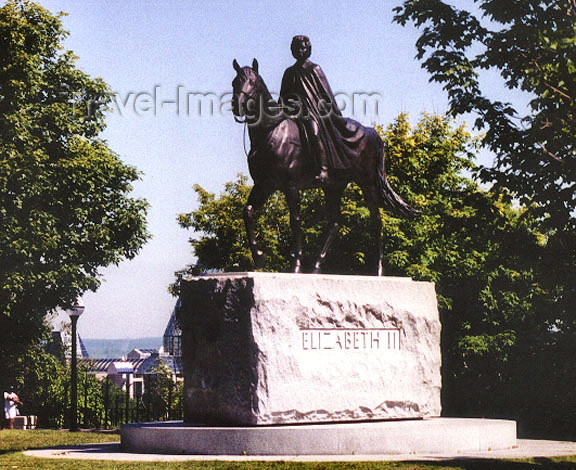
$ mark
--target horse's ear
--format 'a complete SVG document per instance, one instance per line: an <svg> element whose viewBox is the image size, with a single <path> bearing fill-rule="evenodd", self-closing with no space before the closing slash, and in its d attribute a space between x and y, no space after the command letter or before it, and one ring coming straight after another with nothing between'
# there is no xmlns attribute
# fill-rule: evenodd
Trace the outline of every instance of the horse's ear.
<svg viewBox="0 0 576 470"><path fill-rule="evenodd" d="M254 57L252 65L252 69L257 73L258 73L258 62Z"/></svg>
<svg viewBox="0 0 576 470"><path fill-rule="evenodd" d="M233 66L234 68L238 73L242 70L240 66L236 60L235 58L233 61Z"/></svg>

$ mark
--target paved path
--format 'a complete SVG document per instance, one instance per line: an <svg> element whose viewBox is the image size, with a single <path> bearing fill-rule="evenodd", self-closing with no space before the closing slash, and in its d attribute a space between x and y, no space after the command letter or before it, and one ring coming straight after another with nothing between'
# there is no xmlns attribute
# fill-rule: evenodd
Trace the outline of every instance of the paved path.
<svg viewBox="0 0 576 470"><path fill-rule="evenodd" d="M517 448L506 450L462 454L444 455L399 454L391 455L332 455L272 456L229 456L137 454L123 452L119 443L84 445L30 450L23 452L27 455L46 458L132 461L280 461L423 461L440 461L475 458L484 459L513 459L537 457L548 457L568 455L576 455L576 442L533 440L518 440Z"/></svg>

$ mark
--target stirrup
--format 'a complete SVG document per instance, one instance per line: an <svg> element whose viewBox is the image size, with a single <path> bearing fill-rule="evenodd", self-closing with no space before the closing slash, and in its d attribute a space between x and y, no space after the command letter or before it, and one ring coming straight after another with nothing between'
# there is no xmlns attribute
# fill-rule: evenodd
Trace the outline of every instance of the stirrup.
<svg viewBox="0 0 576 470"><path fill-rule="evenodd" d="M328 178L328 170L326 167L322 167L319 174L316 176L316 180L317 180L322 183L323 183L327 182Z"/></svg>

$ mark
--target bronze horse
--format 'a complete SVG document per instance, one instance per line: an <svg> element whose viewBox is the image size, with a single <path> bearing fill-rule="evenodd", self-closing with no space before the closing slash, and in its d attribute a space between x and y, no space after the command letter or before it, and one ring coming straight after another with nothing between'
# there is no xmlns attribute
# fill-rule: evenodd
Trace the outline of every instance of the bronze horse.
<svg viewBox="0 0 576 470"><path fill-rule="evenodd" d="M249 169L254 184L244 210L244 219L250 248L256 269L263 267L265 258L263 251L258 248L255 226L255 213L277 189L284 193L290 213L290 224L292 233L291 262L292 272L298 273L303 271L303 234L301 229L300 204L300 190L319 187L314 160L307 152L307 145L302 138L296 120L286 117L281 107L272 97L258 71L258 63L255 58L251 67L240 67L235 59L232 65L237 73L233 81L233 113L236 121L247 123L251 146L248 158ZM362 138L357 143L357 156L349 169L329 171L327 182L321 184L325 196L329 226L323 246L316 259L312 272L320 274L322 263L339 229L340 203L345 187L353 180L360 187L371 216L371 225L377 245L376 274L383 275L382 223L379 208L389 209L405 217L414 217L419 213L394 192L386 178L383 142L375 130L364 126L351 119L345 119L346 124L360 133Z"/></svg>

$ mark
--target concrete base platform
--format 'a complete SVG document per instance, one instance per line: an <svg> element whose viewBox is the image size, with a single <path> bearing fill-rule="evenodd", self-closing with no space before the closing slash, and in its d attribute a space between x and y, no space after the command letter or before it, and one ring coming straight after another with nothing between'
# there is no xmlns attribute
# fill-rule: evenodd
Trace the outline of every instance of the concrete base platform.
<svg viewBox="0 0 576 470"><path fill-rule="evenodd" d="M244 427L219 427L197 426L176 422L138 423L121 426L122 447L124 451L138 453L205 455L257 455L261 456L276 455L361 455L412 454L452 454L510 449L517 445L515 421L504 420L450 418L433 418L423 420L391 421L355 423L321 424Z"/></svg>
<svg viewBox="0 0 576 470"><path fill-rule="evenodd" d="M435 462L445 462L474 459L488 462L492 460L549 458L576 455L576 442L562 441L527 440L517 439L517 447L510 449L450 454L414 454L356 455L307 455L285 456L281 455L267 456L233 455L189 455L134 453L125 452L119 443L89 444L36 449L22 452L28 456L46 459L62 459L135 462L206 462L219 461L244 463L249 462L363 462L401 461L418 462L424 461Z"/></svg>

